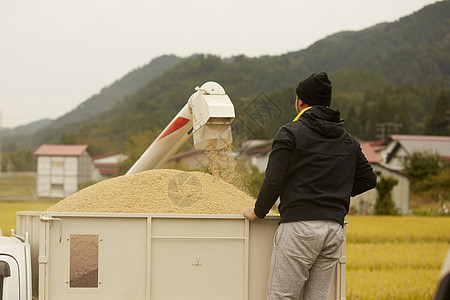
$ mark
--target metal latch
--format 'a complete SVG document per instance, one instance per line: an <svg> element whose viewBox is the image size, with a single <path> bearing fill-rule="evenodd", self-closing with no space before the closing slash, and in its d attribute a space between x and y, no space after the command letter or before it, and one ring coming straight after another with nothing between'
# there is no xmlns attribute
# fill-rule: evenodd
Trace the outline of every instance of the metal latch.
<svg viewBox="0 0 450 300"><path fill-rule="evenodd" d="M198 257L193 258L192 263L193 266L200 266L201 264L201 262L200 257L196 256Z"/></svg>
<svg viewBox="0 0 450 300"><path fill-rule="evenodd" d="M44 256L39 256L38 259L38 263L41 264L47 264L48 262L48 257Z"/></svg>
<svg viewBox="0 0 450 300"><path fill-rule="evenodd" d="M62 238L62 220L59 218L55 218L51 216L48 216L44 214L41 214L40 219L41 220L46 222L50 222L49 223L50 226L54 220L55 221L59 222L59 241L61 244Z"/></svg>

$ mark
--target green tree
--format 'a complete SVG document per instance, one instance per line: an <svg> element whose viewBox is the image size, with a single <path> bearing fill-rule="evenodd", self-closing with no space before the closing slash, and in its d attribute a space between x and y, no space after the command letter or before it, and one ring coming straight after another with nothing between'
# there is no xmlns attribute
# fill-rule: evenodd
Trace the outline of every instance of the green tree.
<svg viewBox="0 0 450 300"><path fill-rule="evenodd" d="M410 155L406 156L406 157L403 163L404 168L403 172L408 175L412 178L411 182L414 184L431 178L439 173L441 168L441 160L439 154L430 152L414 152Z"/></svg>
<svg viewBox="0 0 450 300"><path fill-rule="evenodd" d="M344 123L347 130L351 133L356 136L359 136L362 131L362 127L359 116L357 114L354 105L351 105L349 110L345 119L345 123Z"/></svg>
<svg viewBox="0 0 450 300"><path fill-rule="evenodd" d="M419 194L428 195L437 200L447 199L450 194L450 164L436 153L426 152L416 152L406 157L404 163L404 172L411 177L411 186L412 190Z"/></svg>
<svg viewBox="0 0 450 300"><path fill-rule="evenodd" d="M397 108L398 114L398 121L401 125L400 132L404 134L408 134L412 132L411 129L411 121L410 117L409 108L405 100L405 97L401 97L399 107Z"/></svg>
<svg viewBox="0 0 450 300"><path fill-rule="evenodd" d="M241 189L243 190L253 197L257 197L263 181L265 175L262 171L261 173L258 168L252 164L244 164L246 162L238 161L236 170L241 180L240 185L242 185Z"/></svg>
<svg viewBox="0 0 450 300"><path fill-rule="evenodd" d="M391 192L394 186L398 184L398 180L392 177L381 177L380 181L377 184L376 188L378 192L378 197L376 201L375 208L375 215L393 215L397 214L397 209L395 208L395 204L392 198Z"/></svg>
<svg viewBox="0 0 450 300"><path fill-rule="evenodd" d="M394 112L393 105L391 100L390 93L386 90L381 96L377 105L377 111L376 113L378 122L386 122L393 121L394 119Z"/></svg>
<svg viewBox="0 0 450 300"><path fill-rule="evenodd" d="M22 144L17 147L14 151L7 151L2 154L2 171L32 171L36 170L36 158L31 151L27 146Z"/></svg>
<svg viewBox="0 0 450 300"><path fill-rule="evenodd" d="M448 99L446 94L444 90L442 90L436 100L433 113L427 120L424 133L431 135L450 135L449 116L449 110Z"/></svg>
<svg viewBox="0 0 450 300"><path fill-rule="evenodd" d="M361 124L361 127L359 131L359 138L367 140L372 139L369 135L368 124L370 124L369 120L370 112L370 111L367 100L368 99L364 100L361 106L361 108L359 112L358 118ZM366 99L369 96L365 96Z"/></svg>
<svg viewBox="0 0 450 300"><path fill-rule="evenodd" d="M443 161L443 166L440 172L436 175L432 177L432 181L433 185L430 189L431 194L433 198L439 201L447 201L449 206L450 194L450 163L446 161Z"/></svg>
<svg viewBox="0 0 450 300"><path fill-rule="evenodd" d="M139 158L151 144L160 132L157 130L148 130L139 134L131 136L125 141L123 152L128 156L128 159L122 162L119 166L119 174L125 174L131 167Z"/></svg>
<svg viewBox="0 0 450 300"><path fill-rule="evenodd" d="M63 132L61 136L59 144L69 145L73 144L77 144L78 142L76 134L72 133L67 133Z"/></svg>

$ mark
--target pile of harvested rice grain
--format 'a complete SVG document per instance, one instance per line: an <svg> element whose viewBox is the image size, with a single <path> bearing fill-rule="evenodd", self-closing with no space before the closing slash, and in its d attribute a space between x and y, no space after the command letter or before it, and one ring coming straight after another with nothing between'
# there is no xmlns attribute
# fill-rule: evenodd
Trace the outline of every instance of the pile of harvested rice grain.
<svg viewBox="0 0 450 300"><path fill-rule="evenodd" d="M255 199L228 183L207 173L197 172L186 172L178 170L164 169L155 169L131 175L126 175L102 181L86 188L62 200L46 210L52 212L88 212L111 213L144 213L167 214L240 214L245 208L254 205Z"/></svg>

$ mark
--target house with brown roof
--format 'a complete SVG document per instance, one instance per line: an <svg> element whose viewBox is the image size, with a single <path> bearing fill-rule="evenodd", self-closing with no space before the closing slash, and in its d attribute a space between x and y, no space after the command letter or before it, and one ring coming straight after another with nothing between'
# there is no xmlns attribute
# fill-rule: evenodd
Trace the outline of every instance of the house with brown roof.
<svg viewBox="0 0 450 300"><path fill-rule="evenodd" d="M376 142L364 142L360 143L362 151L371 165L379 180L382 177L392 177L398 181L397 185L394 186L391 194L396 208L399 214L407 214L410 210L410 183L409 178L400 171L388 167L382 164L382 160L377 153L385 148L383 142L378 141ZM373 214L376 201L378 197L378 192L375 188L366 192L351 198L350 207L359 214Z"/></svg>
<svg viewBox="0 0 450 300"><path fill-rule="evenodd" d="M409 205L409 178L397 170L393 170L383 165L382 160L377 153L386 147L383 141L378 141L374 142L361 143L362 150L377 175L378 176L393 177L398 180L398 184L393 188L392 197L399 214L405 214L409 213L410 206ZM264 172L268 162L269 155L271 151L272 140L251 140L243 143L243 148L240 153L240 157L245 157L248 162L258 167L261 172ZM375 188L360 195L351 198L350 206L353 206L353 210L360 214L372 214L374 209L378 193Z"/></svg>
<svg viewBox="0 0 450 300"><path fill-rule="evenodd" d="M391 135L389 139L384 144L384 148L377 150L377 151L383 165L394 170L402 170L405 157L415 152L425 152L434 153L445 159L450 159L450 136L435 136L413 135Z"/></svg>
<svg viewBox="0 0 450 300"><path fill-rule="evenodd" d="M241 144L243 145L240 151L240 157L246 158L248 162L252 164L257 167L260 172L265 172L267 165L270 153L272 149L272 140L249 140Z"/></svg>
<svg viewBox="0 0 450 300"><path fill-rule="evenodd" d="M87 150L88 145L56 145L42 144L34 153L37 158L37 197L65 198L78 191L81 184L89 180L93 180L97 181L101 179L101 175L95 167L91 157Z"/></svg>
<svg viewBox="0 0 450 300"><path fill-rule="evenodd" d="M120 163L128 159L128 157L124 154L116 152L112 153L108 153L92 157L92 162L93 160L94 165L99 171L103 178L111 178L117 176L119 173L119 167Z"/></svg>

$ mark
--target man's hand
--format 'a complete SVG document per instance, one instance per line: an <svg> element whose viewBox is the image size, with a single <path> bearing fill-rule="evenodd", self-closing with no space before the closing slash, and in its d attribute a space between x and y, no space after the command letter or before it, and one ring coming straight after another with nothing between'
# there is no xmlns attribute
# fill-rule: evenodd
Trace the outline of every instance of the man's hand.
<svg viewBox="0 0 450 300"><path fill-rule="evenodd" d="M254 207L250 207L248 208L242 212L243 216L250 221L254 221L261 220L259 217L258 218L254 212Z"/></svg>

